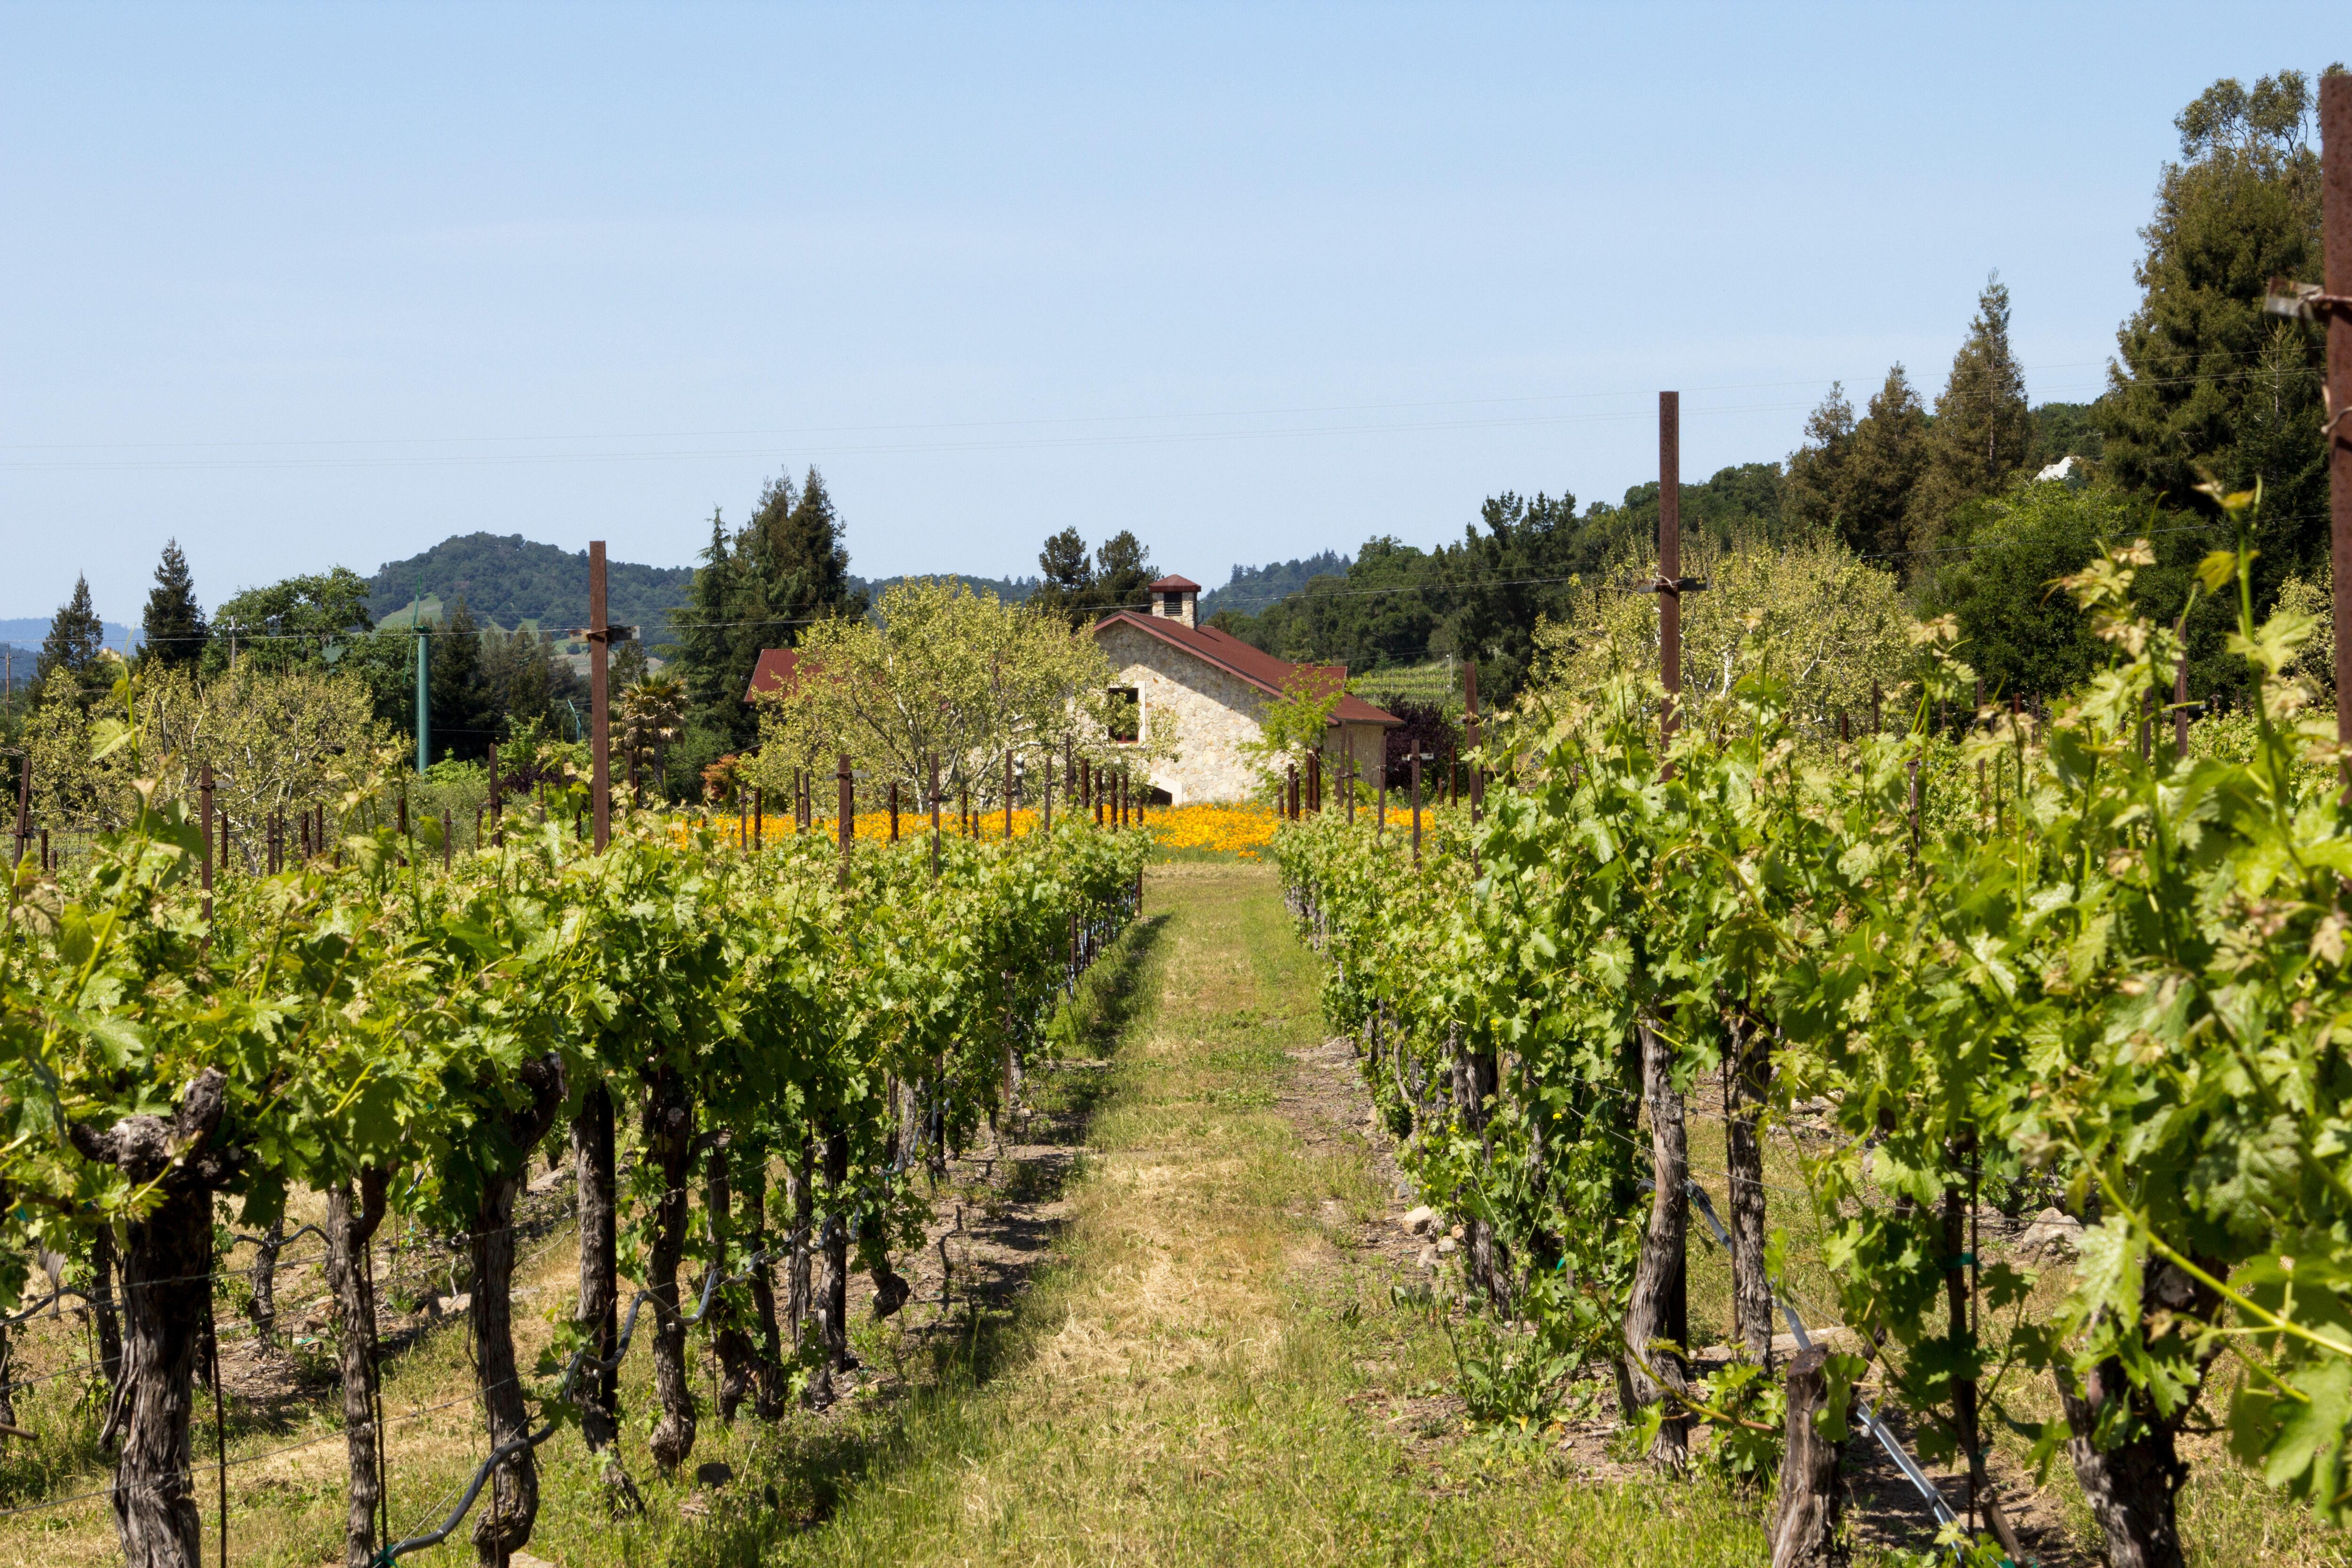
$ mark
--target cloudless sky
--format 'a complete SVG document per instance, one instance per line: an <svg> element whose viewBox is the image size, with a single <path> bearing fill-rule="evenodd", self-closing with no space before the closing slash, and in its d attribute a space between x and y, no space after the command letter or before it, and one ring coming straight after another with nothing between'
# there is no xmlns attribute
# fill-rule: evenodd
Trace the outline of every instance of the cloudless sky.
<svg viewBox="0 0 2352 1568"><path fill-rule="evenodd" d="M87 572L102 614L135 624L165 538L183 542L207 607L238 588L341 563L366 574L455 532L488 530L667 565L692 561L717 507L740 522L770 477L817 464L835 498L856 573L1029 574L1046 533L1137 531L1158 565L1218 585L1232 569L1391 534L1421 545L1452 538L1503 489L1612 500L1655 474L1654 390L1684 390L1684 478L1786 454L1832 378L1861 402L1898 358L1932 396L1994 267L2015 294L2014 336L2035 402L2097 394L2179 109L2215 79L2325 65L2336 8L2277 3L2237 26L2206 5L761 6L59 5L0 8L0 616L47 615Z"/></svg>

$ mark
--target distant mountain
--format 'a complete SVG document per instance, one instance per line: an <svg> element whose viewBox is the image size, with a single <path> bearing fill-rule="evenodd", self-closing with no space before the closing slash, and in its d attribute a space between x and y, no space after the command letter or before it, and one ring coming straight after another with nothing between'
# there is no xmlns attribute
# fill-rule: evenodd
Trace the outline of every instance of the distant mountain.
<svg viewBox="0 0 2352 1568"><path fill-rule="evenodd" d="M957 577L977 595L992 595L1003 602L1013 604L1024 603L1039 585L1042 579L1035 577L996 579L957 574L937 574L940 576ZM853 587L867 595L869 604L878 599L887 589L908 579L911 575L927 575L917 574L871 580L850 576L849 581Z"/></svg>
<svg viewBox="0 0 2352 1568"><path fill-rule="evenodd" d="M28 647L37 651L48 634L52 623L49 617L0 618L0 643L13 644L20 649ZM123 652L134 650L141 645L142 635L138 627L108 621L102 623L104 646Z"/></svg>
<svg viewBox="0 0 2352 1568"><path fill-rule="evenodd" d="M473 618L511 628L528 620L545 631L581 626L587 623L588 563L586 551L571 552L520 537L478 532L448 538L416 556L384 564L369 580L371 614L379 621L405 615L422 590L424 614L434 616L462 595ZM668 638L668 612L685 602L692 583L694 567L660 567L607 560L607 617L613 624L639 626L647 643L656 645Z"/></svg>
<svg viewBox="0 0 2352 1568"><path fill-rule="evenodd" d="M1198 617L1204 621L1224 607L1253 616L1290 595L1304 590L1312 578L1321 575L1343 575L1351 566L1351 556L1329 550L1310 557L1251 568L1234 564L1228 584L1202 593L1197 607Z"/></svg>

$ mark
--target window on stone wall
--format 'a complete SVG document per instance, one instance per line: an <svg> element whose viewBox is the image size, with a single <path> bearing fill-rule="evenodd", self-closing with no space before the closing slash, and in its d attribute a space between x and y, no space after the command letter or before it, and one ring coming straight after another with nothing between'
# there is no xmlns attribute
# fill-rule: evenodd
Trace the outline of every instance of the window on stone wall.
<svg viewBox="0 0 2352 1568"><path fill-rule="evenodd" d="M1133 743L1139 741L1140 729L1139 689L1134 687L1113 687L1108 691L1111 700L1110 731L1112 741L1123 743Z"/></svg>

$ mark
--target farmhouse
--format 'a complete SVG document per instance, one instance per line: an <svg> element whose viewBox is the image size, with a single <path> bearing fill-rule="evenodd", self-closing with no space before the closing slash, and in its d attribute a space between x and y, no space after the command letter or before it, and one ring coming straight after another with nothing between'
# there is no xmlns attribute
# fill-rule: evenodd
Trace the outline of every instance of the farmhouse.
<svg viewBox="0 0 2352 1568"><path fill-rule="evenodd" d="M1150 768L1154 796L1178 804L1245 799L1258 793L1257 780L1241 746L1258 738L1266 705L1302 672L1319 692L1345 689L1346 666L1294 664L1276 658L1213 627L1197 624L1198 584L1171 574L1150 584L1150 612L1115 611L1097 622L1092 633L1115 671L1115 688L1135 698L1145 734L1157 715L1173 715L1177 756ZM1367 784L1380 786L1386 731L1402 721L1353 695L1341 695L1324 749L1326 775L1335 777L1350 752Z"/></svg>

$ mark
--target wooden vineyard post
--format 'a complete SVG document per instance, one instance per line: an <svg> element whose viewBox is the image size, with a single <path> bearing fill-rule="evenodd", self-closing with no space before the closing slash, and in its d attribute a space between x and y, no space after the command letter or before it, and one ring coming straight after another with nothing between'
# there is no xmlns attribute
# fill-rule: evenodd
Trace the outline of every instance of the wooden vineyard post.
<svg viewBox="0 0 2352 1568"><path fill-rule="evenodd" d="M1055 779L1050 765L1050 752L1045 756L1045 764L1041 769L1041 831L1050 836L1052 826L1052 806Z"/></svg>
<svg viewBox="0 0 2352 1568"><path fill-rule="evenodd" d="M849 753L838 753L837 773L839 868L837 884L845 891L849 885L855 813L853 780Z"/></svg>
<svg viewBox="0 0 2352 1568"><path fill-rule="evenodd" d="M499 765L497 742L488 743L487 755L488 796L488 814L494 845L503 847L501 785Z"/></svg>
<svg viewBox="0 0 2352 1568"><path fill-rule="evenodd" d="M454 811L445 807L442 816L444 830L444 859L445 872L450 870L454 864Z"/></svg>
<svg viewBox="0 0 2352 1568"><path fill-rule="evenodd" d="M1345 821L1352 828L1356 816L1356 789L1358 772L1352 734L1342 732L1345 762Z"/></svg>
<svg viewBox="0 0 2352 1568"><path fill-rule="evenodd" d="M900 839L900 818L899 788L898 781L893 778L888 786L888 807L889 842L896 844Z"/></svg>
<svg viewBox="0 0 2352 1568"><path fill-rule="evenodd" d="M589 625L586 630L590 647L591 683L591 793L594 851L602 854L611 842L608 693L609 629L606 620L607 601L605 542L600 540L590 542Z"/></svg>
<svg viewBox="0 0 2352 1568"><path fill-rule="evenodd" d="M929 802L931 834L930 870L934 880L938 879L940 868L941 837L941 808L938 754L932 752L929 756Z"/></svg>
<svg viewBox="0 0 2352 1568"><path fill-rule="evenodd" d="M754 786L752 794L752 846L756 852L763 847L764 806L764 786Z"/></svg>
<svg viewBox="0 0 2352 1568"><path fill-rule="evenodd" d="M1769 1531L1771 1568L1827 1568L1844 1560L1837 1536L1843 1502L1843 1489L1839 1483L1841 1444L1823 1437L1815 1427L1815 1418L1828 1401L1827 1349L1817 1344L1801 1352L1790 1364L1786 1384L1786 1439Z"/></svg>
<svg viewBox="0 0 2352 1568"><path fill-rule="evenodd" d="M1013 755L1009 749L1003 757L1003 836L1008 841L1013 837L1013 795L1014 781Z"/></svg>

